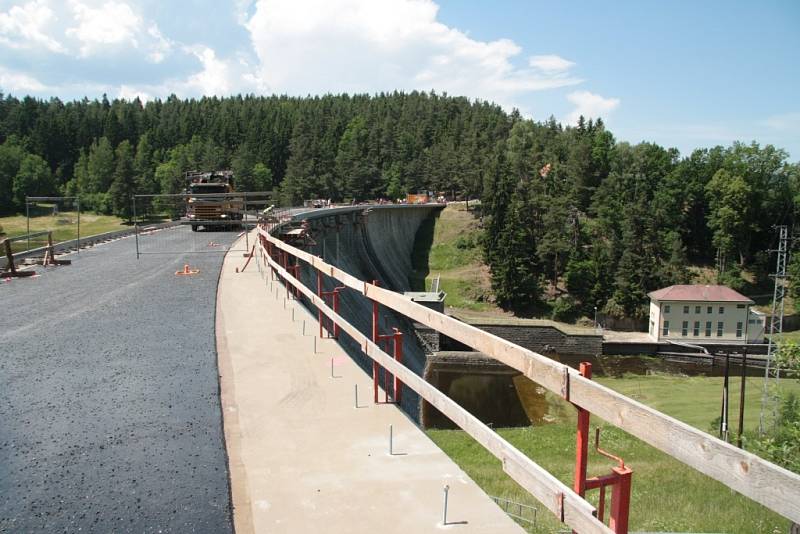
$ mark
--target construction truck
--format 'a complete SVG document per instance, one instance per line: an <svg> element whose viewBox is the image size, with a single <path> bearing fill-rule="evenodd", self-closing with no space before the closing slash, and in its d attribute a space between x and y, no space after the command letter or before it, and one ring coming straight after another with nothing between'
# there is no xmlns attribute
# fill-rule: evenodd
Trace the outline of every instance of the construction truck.
<svg viewBox="0 0 800 534"><path fill-rule="evenodd" d="M209 230L240 226L245 209L243 198L235 196L233 172L228 170L206 172L190 171L186 173L187 188L186 215L193 231L197 231L199 227Z"/></svg>

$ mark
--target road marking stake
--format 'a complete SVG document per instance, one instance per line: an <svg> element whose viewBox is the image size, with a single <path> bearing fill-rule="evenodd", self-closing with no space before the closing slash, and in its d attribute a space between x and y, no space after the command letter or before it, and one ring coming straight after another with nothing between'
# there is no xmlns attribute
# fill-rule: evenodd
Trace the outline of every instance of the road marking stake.
<svg viewBox="0 0 800 534"><path fill-rule="evenodd" d="M354 384L354 394L355 408L357 409L359 408L358 397L358 388L357 384Z"/></svg>
<svg viewBox="0 0 800 534"><path fill-rule="evenodd" d="M443 518L443 526L447 526L447 515L448 499L449 485L445 485L443 489L444 495Z"/></svg>
<svg viewBox="0 0 800 534"><path fill-rule="evenodd" d="M392 456L393 454L393 427L390 423L389 428L389 455Z"/></svg>

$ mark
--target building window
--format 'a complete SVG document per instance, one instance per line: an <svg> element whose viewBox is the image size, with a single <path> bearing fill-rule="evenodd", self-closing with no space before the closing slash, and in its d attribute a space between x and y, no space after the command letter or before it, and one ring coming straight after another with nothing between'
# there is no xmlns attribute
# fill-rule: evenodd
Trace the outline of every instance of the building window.
<svg viewBox="0 0 800 534"><path fill-rule="evenodd" d="M701 306L695 306L695 314L700 314L701 312Z"/></svg>
<svg viewBox="0 0 800 534"><path fill-rule="evenodd" d="M688 321L684 321L683 320L682 325L681 335L685 337L686 336L688 335L688 326L689 322Z"/></svg>
<svg viewBox="0 0 800 534"><path fill-rule="evenodd" d="M684 314L688 314L689 312L689 306L684 306L683 308L683 312Z"/></svg>
<svg viewBox="0 0 800 534"><path fill-rule="evenodd" d="M712 332L712 322L710 321L706 321L705 326L705 335L706 337L710 337Z"/></svg>
<svg viewBox="0 0 800 534"><path fill-rule="evenodd" d="M713 308L710 306L707 307L707 312L708 314L712 314L713 312Z"/></svg>
<svg viewBox="0 0 800 534"><path fill-rule="evenodd" d="M670 305L666 304L668 305L664 305L664 313L670 313L670 309L671 309Z"/></svg>
<svg viewBox="0 0 800 534"><path fill-rule="evenodd" d="M654 326L654 322L651 320L649 324L649 334L651 335L653 334Z"/></svg>
<svg viewBox="0 0 800 534"><path fill-rule="evenodd" d="M665 320L663 324L663 328L662 333L663 336L668 336L669 334L669 321L667 320Z"/></svg>
<svg viewBox="0 0 800 534"><path fill-rule="evenodd" d="M700 334L700 321L695 321L694 323L693 332L693 336L698 337Z"/></svg>
<svg viewBox="0 0 800 534"><path fill-rule="evenodd" d="M737 304L737 309L744 309L745 307L745 305L743 304Z"/></svg>
<svg viewBox="0 0 800 534"><path fill-rule="evenodd" d="M721 306L720 305L718 313L720 314L724 314L725 307Z"/></svg>
<svg viewBox="0 0 800 534"><path fill-rule="evenodd" d="M721 321L717 323L717 334L716 332L717 337L721 337L723 336L724 326L724 322Z"/></svg>
<svg viewBox="0 0 800 534"><path fill-rule="evenodd" d="M741 322L737 322L736 332L736 336L737 338L741 338L742 337L743 329L743 323Z"/></svg>

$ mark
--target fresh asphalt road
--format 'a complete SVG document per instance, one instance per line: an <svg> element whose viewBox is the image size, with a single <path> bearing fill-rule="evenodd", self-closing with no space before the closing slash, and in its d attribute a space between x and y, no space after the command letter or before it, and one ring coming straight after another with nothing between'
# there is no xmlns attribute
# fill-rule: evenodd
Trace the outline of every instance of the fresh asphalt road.
<svg viewBox="0 0 800 534"><path fill-rule="evenodd" d="M224 245L234 241L236 232L191 233L186 226L141 237L143 249L180 251L207 241L209 254L144 255L137 261L132 236L69 255L73 265L36 269L42 276L0 283L0 532L232 532L230 493L221 417L214 327L216 290ZM196 276L175 276L185 263L201 270Z"/></svg>

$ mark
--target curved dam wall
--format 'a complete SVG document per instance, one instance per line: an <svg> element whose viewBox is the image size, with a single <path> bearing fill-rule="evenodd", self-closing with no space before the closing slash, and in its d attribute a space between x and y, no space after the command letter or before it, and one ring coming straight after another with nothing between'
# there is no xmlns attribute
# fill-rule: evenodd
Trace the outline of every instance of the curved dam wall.
<svg viewBox="0 0 800 534"><path fill-rule="evenodd" d="M412 271L412 253L420 225L429 217L433 217L443 206L397 206L391 205L322 209L300 213L294 216L293 221L308 220L315 244L304 248L311 253L363 280L378 280L380 286L402 293L410 290L409 276ZM410 321L386 308L380 307L380 334L388 334L394 326L403 331L403 363L417 374L423 376L426 363L426 354L416 337ZM340 292L339 313L366 335L370 335L372 326L372 302L349 288ZM360 347L345 334L341 332L339 343L369 375L372 371L372 360L363 354ZM401 408L417 421L420 415L420 399L410 388L404 388ZM311 267L303 264L300 275L303 282L310 288L317 288L317 274ZM323 291L332 291L337 281L323 276ZM362 399L372 398L372 391L359 393ZM379 400L384 400L382 391Z"/></svg>

